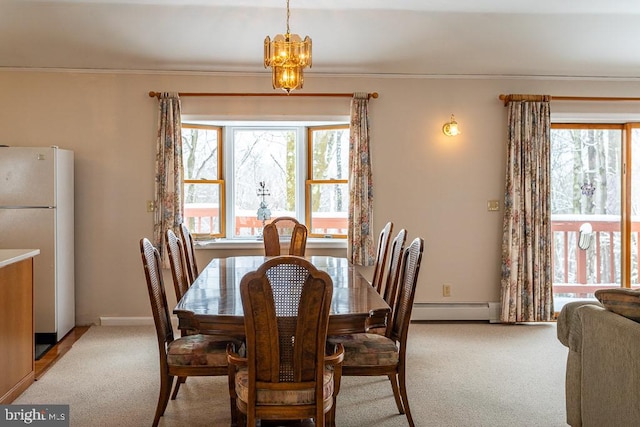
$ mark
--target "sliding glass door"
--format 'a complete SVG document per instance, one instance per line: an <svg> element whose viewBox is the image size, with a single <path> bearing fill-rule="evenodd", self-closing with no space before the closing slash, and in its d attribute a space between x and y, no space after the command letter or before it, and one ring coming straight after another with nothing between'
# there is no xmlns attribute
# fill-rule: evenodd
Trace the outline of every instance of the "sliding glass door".
<svg viewBox="0 0 640 427"><path fill-rule="evenodd" d="M553 124L551 131L551 193L553 244L553 281L556 310L572 298L592 298L595 290L601 288L638 286L638 232L640 228L640 128L631 124Z"/></svg>

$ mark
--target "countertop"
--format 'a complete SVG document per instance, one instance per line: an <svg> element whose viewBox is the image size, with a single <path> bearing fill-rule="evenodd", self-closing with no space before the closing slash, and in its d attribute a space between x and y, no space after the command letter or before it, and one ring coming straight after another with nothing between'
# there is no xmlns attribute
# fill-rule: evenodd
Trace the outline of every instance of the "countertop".
<svg viewBox="0 0 640 427"><path fill-rule="evenodd" d="M0 268L4 267L17 262L33 257L41 253L39 249L0 249Z"/></svg>

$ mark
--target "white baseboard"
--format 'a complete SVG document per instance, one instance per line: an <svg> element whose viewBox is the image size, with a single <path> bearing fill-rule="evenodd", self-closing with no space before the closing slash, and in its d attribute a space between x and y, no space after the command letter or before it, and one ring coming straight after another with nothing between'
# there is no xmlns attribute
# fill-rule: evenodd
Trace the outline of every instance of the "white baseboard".
<svg viewBox="0 0 640 427"><path fill-rule="evenodd" d="M438 320L442 321L473 320L485 320L491 322L499 322L499 302L483 302L481 303L415 303L412 312L412 320Z"/></svg>
<svg viewBox="0 0 640 427"><path fill-rule="evenodd" d="M100 326L144 326L148 325L153 326L154 322L153 317L100 317ZM177 327L177 317L173 316L171 318L174 327Z"/></svg>

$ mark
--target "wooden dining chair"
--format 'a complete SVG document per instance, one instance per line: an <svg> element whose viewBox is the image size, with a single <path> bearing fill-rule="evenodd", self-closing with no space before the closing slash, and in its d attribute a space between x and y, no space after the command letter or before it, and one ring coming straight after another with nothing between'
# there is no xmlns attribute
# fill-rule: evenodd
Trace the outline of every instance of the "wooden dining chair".
<svg viewBox="0 0 640 427"><path fill-rule="evenodd" d="M191 282L188 276L188 272L186 267L185 252L183 243L171 229L167 229L165 235L165 239L174 286L176 301L179 302L190 286ZM181 384L186 383L186 377L178 377L171 397L175 400ZM198 331L193 329L180 329L180 335L183 336L198 333Z"/></svg>
<svg viewBox="0 0 640 427"><path fill-rule="evenodd" d="M301 256L305 255L308 230L306 226L300 223L293 217L278 217L264 227L263 232L263 239L265 251L265 256L279 256L287 253L290 255ZM288 243L288 250L286 247Z"/></svg>
<svg viewBox="0 0 640 427"><path fill-rule="evenodd" d="M407 339L416 286L423 252L424 242L422 238L416 238L403 252L402 270L398 288L398 294L394 307L391 327L387 329L385 335L362 333L329 337L328 342L334 345L343 344L345 353L342 371L342 376L387 376L390 381L398 410L400 414L406 414L409 425L414 426L409 404L406 386L407 369L406 364Z"/></svg>
<svg viewBox="0 0 640 427"><path fill-rule="evenodd" d="M140 249L157 336L160 364L160 390L153 423L154 427L158 425L160 418L165 412L169 399L174 377L203 376L223 376L228 374L227 348L236 349L242 344L229 337L195 334L175 339L166 297L166 293L162 276L159 252L147 238L142 238L140 242ZM180 382L178 382L171 399L175 399Z"/></svg>
<svg viewBox="0 0 640 427"><path fill-rule="evenodd" d="M187 269L189 281L191 283L193 283L197 277L199 273L195 255L194 243L193 238L188 228L183 224L181 224L180 229L181 239L184 247L185 257L185 264Z"/></svg>
<svg viewBox="0 0 640 427"><path fill-rule="evenodd" d="M171 229L167 229L165 239L174 286L177 301L179 302L190 286L192 282L187 271L185 253L183 242L181 240Z"/></svg>
<svg viewBox="0 0 640 427"><path fill-rule="evenodd" d="M387 259L389 248L390 238L393 228L393 223L388 221L381 231L379 236L373 275L371 285L381 294L385 271L387 267Z"/></svg>
<svg viewBox="0 0 640 427"><path fill-rule="evenodd" d="M384 335L386 334L388 328L390 328L392 324L391 320L393 316L393 309L395 305L395 301L397 292L397 288L400 277L403 251L406 240L406 229L401 229L392 241L391 246L388 272L382 294L385 301L392 309L388 317L387 327L379 327L370 329L366 332L376 333Z"/></svg>
<svg viewBox="0 0 640 427"><path fill-rule="evenodd" d="M400 277L401 270L402 256L406 239L406 229L401 229L392 241L390 254L389 265L384 288L382 294L385 301L390 307L394 307L398 282Z"/></svg>
<svg viewBox="0 0 640 427"><path fill-rule="evenodd" d="M336 414L333 410L339 389L343 348L338 344L330 355L326 356L326 339L333 288L332 280L326 272L318 271L307 259L291 256L282 256L269 259L255 271L247 274L242 278L240 289L243 308L246 340L246 358L230 350L228 354L229 368L229 388L231 399L238 411L237 418L252 427L256 425L256 420L299 420L313 418L317 427L334 424Z"/></svg>

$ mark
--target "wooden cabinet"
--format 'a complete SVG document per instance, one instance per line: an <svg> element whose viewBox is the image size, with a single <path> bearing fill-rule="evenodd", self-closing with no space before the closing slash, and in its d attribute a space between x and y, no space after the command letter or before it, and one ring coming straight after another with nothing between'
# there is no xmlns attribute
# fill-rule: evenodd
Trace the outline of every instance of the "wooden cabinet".
<svg viewBox="0 0 640 427"><path fill-rule="evenodd" d="M33 257L23 255L3 261L0 250L0 404L9 404L34 382L34 325L33 302Z"/></svg>

